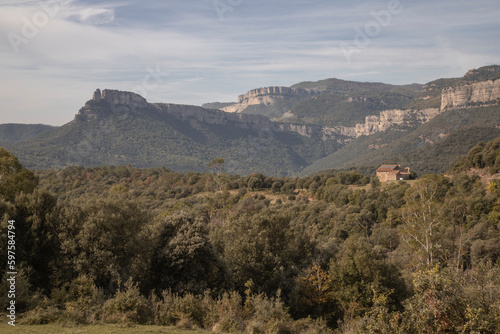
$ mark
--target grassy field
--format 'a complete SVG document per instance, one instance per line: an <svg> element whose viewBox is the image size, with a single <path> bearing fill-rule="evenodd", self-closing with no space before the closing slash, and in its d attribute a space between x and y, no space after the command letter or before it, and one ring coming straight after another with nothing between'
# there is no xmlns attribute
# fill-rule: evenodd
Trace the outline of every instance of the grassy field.
<svg viewBox="0 0 500 334"><path fill-rule="evenodd" d="M0 333L5 334L53 334L94 334L107 333L142 334L146 333L151 334L205 334L212 333L214 332L203 330L184 330L173 327L155 326L129 325L131 326L110 324L102 325L74 326L50 325L16 325L14 328L3 321L0 325Z"/></svg>

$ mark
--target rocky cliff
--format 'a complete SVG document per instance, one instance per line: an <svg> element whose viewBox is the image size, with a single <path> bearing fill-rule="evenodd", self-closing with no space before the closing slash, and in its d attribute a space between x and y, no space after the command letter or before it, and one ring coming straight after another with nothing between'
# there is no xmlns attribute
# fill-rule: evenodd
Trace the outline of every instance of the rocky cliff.
<svg viewBox="0 0 500 334"><path fill-rule="evenodd" d="M456 86L443 89L441 101L441 110L460 107L468 106L468 105L481 103L485 104L498 103L500 100L500 79L495 80L491 80L479 82L463 84Z"/></svg>
<svg viewBox="0 0 500 334"><path fill-rule="evenodd" d="M153 105L159 112L166 113L184 121L195 120L203 123L217 125L229 125L238 128L255 130L260 131L285 132L289 132L298 134L304 137L320 136L323 140L336 139L340 136L345 137L356 137L355 127L326 127L318 125L283 123L272 122L268 117L257 115L234 113L229 113L218 110L210 110L194 106L158 103Z"/></svg>
<svg viewBox="0 0 500 334"><path fill-rule="evenodd" d="M136 112L140 110L162 114L167 114L183 121L195 120L203 123L217 125L229 125L237 128L261 131L286 132L295 133L308 138L318 136L324 140L339 140L343 141L383 131L395 125L412 126L426 123L441 111L437 108L418 110L402 110L396 109L383 111L377 116L367 116L364 123L358 123L355 127L335 126L326 126L307 124L281 123L271 121L267 116L247 114L207 109L198 106L158 103L150 104L142 97L134 93L111 90L96 90L92 99L82 108L77 116L95 118L102 114L121 112ZM251 95L257 97L262 93L271 94L295 94L293 89L287 89L287 87L271 87L263 91L254 91Z"/></svg>
<svg viewBox="0 0 500 334"><path fill-rule="evenodd" d="M297 88L293 88L281 86L274 86L272 87L266 87L252 90L245 94L238 96L238 103L221 108L224 111L234 113L240 113L249 106L254 105L273 105L279 100L292 97L310 97L319 93L315 91Z"/></svg>
<svg viewBox="0 0 500 334"><path fill-rule="evenodd" d="M143 97L137 94L131 92L127 92L115 90L103 90L102 92L98 89L94 92L93 97L93 101L100 101L102 100L116 106L121 105L137 108L143 108L147 107L148 103Z"/></svg>
<svg viewBox="0 0 500 334"><path fill-rule="evenodd" d="M369 135L386 130L392 126L397 125L403 125L410 126L419 125L427 122L440 113L440 108L428 108L430 109L416 110L409 109L405 110L394 109L380 112L379 116L367 116L364 123L358 123L355 127L355 133L356 137L365 135Z"/></svg>
<svg viewBox="0 0 500 334"><path fill-rule="evenodd" d="M98 88L93 94L92 99L86 102L85 106L81 108L76 116L74 121L87 118L93 119L114 113L127 114L133 110L138 110L148 108L149 104L143 97L137 94L130 92L106 89L102 91Z"/></svg>

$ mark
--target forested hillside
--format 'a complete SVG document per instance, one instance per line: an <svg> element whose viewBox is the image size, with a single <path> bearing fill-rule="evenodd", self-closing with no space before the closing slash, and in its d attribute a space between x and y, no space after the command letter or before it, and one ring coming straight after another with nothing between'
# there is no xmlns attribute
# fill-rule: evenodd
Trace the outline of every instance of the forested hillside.
<svg viewBox="0 0 500 334"><path fill-rule="evenodd" d="M25 141L35 137L41 133L51 130L55 129L56 127L40 124L0 124L0 143L4 143L17 142Z"/></svg>
<svg viewBox="0 0 500 334"><path fill-rule="evenodd" d="M206 165L215 158L222 157L226 158L228 170L233 173L248 174L257 170L272 175L292 175L313 161L338 149L342 144L341 135L338 140L323 141L320 133L308 137L292 132L278 132L263 128L237 127L223 122L211 124L193 117L181 119L176 115L160 112L151 105L146 108L133 108L133 112L113 111L111 105L104 103L93 103L86 114L78 114L73 121L53 130L21 143L10 143L3 146L18 152L19 159L28 167L35 169L58 168L74 165L83 165L89 167L105 165L129 165L143 167L153 167L166 166L176 171L206 171ZM203 110L208 114L207 118L221 116L213 111Z"/></svg>
<svg viewBox="0 0 500 334"><path fill-rule="evenodd" d="M104 166L166 167L179 172L206 172L208 163L217 157L226 159L226 172L241 174L261 173L277 176L303 176L329 169L349 169L389 163L398 163L408 165L419 174L442 173L460 156L466 153L479 141L488 141L500 135L500 66L492 65L469 71L461 78L439 79L426 84L396 85L328 79L315 82L303 82L289 87L277 86L254 89L238 97L238 103L208 103L202 107L164 103L149 103L146 99L135 93L107 89L95 91L93 96L78 112L73 120L60 127L0 124L0 144L15 154L26 167L33 169L62 168L74 165L89 167ZM205 108L220 108L224 111Z"/></svg>
<svg viewBox="0 0 500 334"><path fill-rule="evenodd" d="M476 146L449 176L427 175L415 181L381 184L375 177L354 172L334 172L299 178L276 177L259 174L240 176L225 174L225 160L215 159L208 167L209 173L178 173L162 168L141 169L130 167L78 167L32 172L21 166L9 152L0 149L0 171L1 259L7 258L8 225L15 226L17 281L16 305L21 324L62 323L68 325L104 323L175 325L184 328L205 328L220 332L247 333L499 333L500 326L500 183L495 181L485 186L477 176L465 174L469 166L495 167L499 151L497 141ZM0 302L3 310L8 306L6 268L1 266Z"/></svg>
<svg viewBox="0 0 500 334"><path fill-rule="evenodd" d="M479 141L488 141L500 136L500 129L495 126L500 123L499 106L489 106L472 108L448 110L436 116L430 121L415 129L393 128L375 134L371 136L363 136L353 141L334 153L315 162L306 168L301 175L305 175L330 168L340 169L355 166L374 166L385 163L398 163L410 166L420 174L445 172L458 157L465 154Z"/></svg>

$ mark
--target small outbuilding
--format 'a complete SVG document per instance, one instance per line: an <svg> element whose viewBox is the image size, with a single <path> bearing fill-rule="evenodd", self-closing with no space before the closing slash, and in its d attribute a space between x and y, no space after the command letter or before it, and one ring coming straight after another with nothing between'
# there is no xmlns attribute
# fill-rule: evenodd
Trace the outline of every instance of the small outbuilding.
<svg viewBox="0 0 500 334"><path fill-rule="evenodd" d="M410 180L410 169L411 168L407 167L403 170L400 165L382 165L376 170L376 174L380 181L381 182L393 181L402 180Z"/></svg>

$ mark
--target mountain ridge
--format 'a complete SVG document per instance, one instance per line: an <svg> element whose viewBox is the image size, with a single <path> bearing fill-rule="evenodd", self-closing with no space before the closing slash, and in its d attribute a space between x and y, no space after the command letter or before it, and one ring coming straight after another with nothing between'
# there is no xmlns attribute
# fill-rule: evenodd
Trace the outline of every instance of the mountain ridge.
<svg viewBox="0 0 500 334"><path fill-rule="evenodd" d="M417 84L398 86L376 83L359 83L333 79L301 83L288 87L275 87L256 89L239 96L239 102L255 100L250 111L227 112L223 111L227 104L218 103L203 105L217 108L150 102L135 93L108 89L96 91L69 123L20 142L1 142L12 151L30 168L58 168L73 164L95 166L105 164L128 164L140 167L166 167L181 171L204 171L211 159L223 157L227 160L227 170L236 173L264 172L279 175L296 175L331 168L345 168L399 159L413 162L407 155L416 154L431 160L431 155L420 152L424 146L442 143L438 147L447 147L447 137L468 141L463 135L472 128L482 129L477 139L488 139L496 134L496 127L500 125L498 117L500 65L470 71L462 78L439 79L424 85ZM287 111L279 117L265 114L277 106ZM470 145L460 145L460 150L452 150L456 155ZM440 172L444 167L440 164L437 168ZM448 98L453 104L444 103Z"/></svg>

